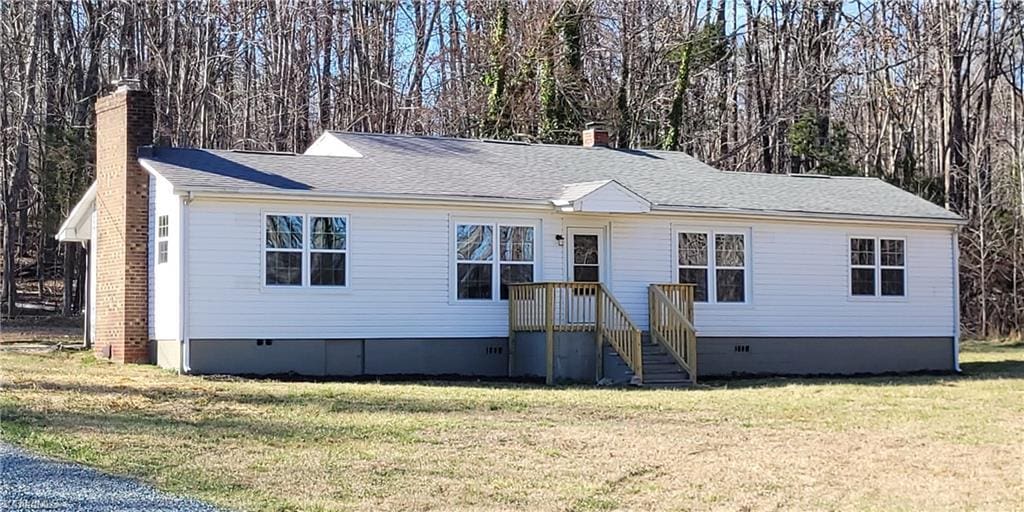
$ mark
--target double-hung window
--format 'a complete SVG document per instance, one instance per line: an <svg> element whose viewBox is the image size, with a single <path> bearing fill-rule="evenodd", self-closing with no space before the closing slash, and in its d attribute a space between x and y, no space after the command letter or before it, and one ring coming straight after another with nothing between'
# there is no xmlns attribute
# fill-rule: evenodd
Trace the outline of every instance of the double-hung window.
<svg viewBox="0 0 1024 512"><path fill-rule="evenodd" d="M265 233L265 285L282 286L302 286L303 279L304 217L300 215L267 215Z"/></svg>
<svg viewBox="0 0 1024 512"><path fill-rule="evenodd" d="M336 216L285 214L267 214L265 218L264 281L267 286L329 286L342 287L347 284L347 256L348 248L347 231L348 221L346 216Z"/></svg>
<svg viewBox="0 0 1024 512"><path fill-rule="evenodd" d="M489 299L493 298L494 258L493 225L467 224L457 226L457 251L458 299Z"/></svg>
<svg viewBox="0 0 1024 512"><path fill-rule="evenodd" d="M850 292L852 296L874 296L901 297L906 295L906 245L904 239L865 237L850 237Z"/></svg>
<svg viewBox="0 0 1024 512"><path fill-rule="evenodd" d="M458 223L455 232L455 249L456 299L461 300L493 300L497 298L508 300L508 284L534 281L535 271L535 230L534 226L494 223Z"/></svg>
<svg viewBox="0 0 1024 512"><path fill-rule="evenodd" d="M529 226L511 226L499 225L498 251L500 270L500 299L508 300L508 284L532 282L534 278L534 228Z"/></svg>
<svg viewBox="0 0 1024 512"><path fill-rule="evenodd" d="M708 233L684 232L678 234L678 261L679 265L678 276L679 283L686 283L695 285L694 300L700 302L708 302L708 271L709 267L708 248Z"/></svg>
<svg viewBox="0 0 1024 512"><path fill-rule="evenodd" d="M715 234L715 256L714 260L715 268L716 302L744 302L746 285L745 272L745 237L741 234L730 234Z"/></svg>
<svg viewBox="0 0 1024 512"><path fill-rule="evenodd" d="M165 263L168 261L169 243L169 215L160 215L157 219L157 264Z"/></svg>
<svg viewBox="0 0 1024 512"><path fill-rule="evenodd" d="M747 301L747 236L743 233L688 230L679 232L677 238L678 282L695 285L694 300L698 302L742 303Z"/></svg>
<svg viewBox="0 0 1024 512"><path fill-rule="evenodd" d="M311 241L310 248L310 286L346 286L347 228L347 219L343 217L310 216Z"/></svg>

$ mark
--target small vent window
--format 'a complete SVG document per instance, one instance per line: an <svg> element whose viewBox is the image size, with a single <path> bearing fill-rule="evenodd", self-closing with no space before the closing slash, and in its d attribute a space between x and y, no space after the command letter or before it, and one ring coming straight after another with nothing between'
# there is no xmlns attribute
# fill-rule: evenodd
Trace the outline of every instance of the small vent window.
<svg viewBox="0 0 1024 512"><path fill-rule="evenodd" d="M169 233L169 215L162 215L158 217L158 237L163 238L168 237Z"/></svg>
<svg viewBox="0 0 1024 512"><path fill-rule="evenodd" d="M169 243L167 239L169 236L169 215L160 215L157 219L157 263L160 264L168 262Z"/></svg>
<svg viewBox="0 0 1024 512"><path fill-rule="evenodd" d="M168 260L168 241L158 241L158 263L166 263Z"/></svg>

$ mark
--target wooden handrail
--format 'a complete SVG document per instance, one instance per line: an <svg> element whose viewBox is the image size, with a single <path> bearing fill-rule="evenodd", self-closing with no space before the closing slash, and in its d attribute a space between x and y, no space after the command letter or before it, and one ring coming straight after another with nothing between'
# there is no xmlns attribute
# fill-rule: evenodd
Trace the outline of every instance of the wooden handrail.
<svg viewBox="0 0 1024 512"><path fill-rule="evenodd" d="M597 328L599 348L601 339L607 339L609 343L618 353L634 373L639 383L643 383L643 365L642 332L635 322L630 318L627 312L602 282L600 286L602 293L600 294L601 302L602 321ZM600 351L597 356L602 357Z"/></svg>
<svg viewBox="0 0 1024 512"><path fill-rule="evenodd" d="M509 329L510 351L514 351L515 332L543 331L548 334L547 360L548 382L553 383L553 333L557 331L568 332L594 332L597 347L596 376L601 379L603 341L608 341L642 382L643 375L642 354L642 332L623 307L602 283L586 282L538 282L514 284L509 284Z"/></svg>
<svg viewBox="0 0 1024 512"><path fill-rule="evenodd" d="M649 286L650 330L652 339L665 347L681 367L686 370L692 383L696 383L697 371L696 329L693 324L693 299L694 285L674 284L667 285L653 284Z"/></svg>

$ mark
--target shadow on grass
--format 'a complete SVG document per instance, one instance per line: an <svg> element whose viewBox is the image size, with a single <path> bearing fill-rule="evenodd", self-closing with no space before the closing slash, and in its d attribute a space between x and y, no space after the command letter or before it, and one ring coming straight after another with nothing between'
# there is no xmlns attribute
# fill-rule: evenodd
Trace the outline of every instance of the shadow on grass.
<svg viewBox="0 0 1024 512"><path fill-rule="evenodd" d="M984 378L988 377L997 378L1024 378L1024 360L1014 359L1008 359L999 361L982 361L966 362L961 364L962 375L966 377L975 378Z"/></svg>
<svg viewBox="0 0 1024 512"><path fill-rule="evenodd" d="M961 363L961 372L929 372L851 375L815 376L743 376L707 379L702 382L702 388L711 389L728 387L732 389L743 388L774 387L801 385L843 384L866 386L929 386L964 380L1024 379L1024 359L1007 359L999 361L978 361Z"/></svg>
<svg viewBox="0 0 1024 512"><path fill-rule="evenodd" d="M188 419L173 411L163 412L145 411L61 410L42 413L9 401L0 407L4 420L4 435L17 439L21 432L28 434L35 432L67 433L87 431L107 436L130 434L151 435L176 439L215 442L219 439L236 438L264 439L278 441L290 439L302 442L324 439L352 439L402 443L415 441L419 427L388 422L337 422L330 424L290 417L292 421L268 418L265 414L227 416L212 410L208 416Z"/></svg>
<svg viewBox="0 0 1024 512"><path fill-rule="evenodd" d="M249 406L281 406L311 407L330 412L348 414L392 412L407 414L438 414L475 411L522 410L529 407L525 401L505 396L467 398L440 393L427 397L395 396L390 389L382 393L369 393L358 387L343 389L329 387L305 389L300 392L287 392L289 383L280 383L275 392L265 392L231 389L232 386L246 386L246 381L234 381L231 385L218 389L182 389L167 387L148 387L96 384L69 384L40 380L7 383L3 390L10 391L24 390L91 395L99 397L140 397L158 404L180 402L184 406L204 407L209 404L222 403ZM522 389L523 385L509 384L505 386L487 386L493 389ZM416 384L450 388L442 383L417 382Z"/></svg>
<svg viewBox="0 0 1024 512"><path fill-rule="evenodd" d="M394 381L388 377L360 378L307 378L291 375L268 377L207 376L179 377L181 386L155 385L148 386L82 383L62 383L39 379L3 383L4 391L40 390L98 395L138 396L155 402L198 401L198 406L217 402L253 406L309 406L333 413L365 413L386 412L436 414L476 411L525 410L534 405L528 395L534 392L574 392L599 390L590 384L561 385L551 388L538 383L507 380L441 380L431 377L398 376ZM1007 359L963 362L959 374L949 372L876 374L868 375L771 376L754 375L703 379L693 390L704 390L791 386L796 385L925 386L968 380L1005 379L1024 378L1024 342L1010 343L975 343L966 345L965 352L969 353L1006 354ZM526 394L492 394L459 396L460 388L487 391L522 391ZM403 394L402 386L419 386L439 389L417 396ZM291 383L352 383L354 386L292 386ZM372 392L359 383L374 384L378 389ZM646 388L619 388L624 391L641 392ZM207 382L209 387L191 386L196 381ZM53 356L32 355L43 359Z"/></svg>

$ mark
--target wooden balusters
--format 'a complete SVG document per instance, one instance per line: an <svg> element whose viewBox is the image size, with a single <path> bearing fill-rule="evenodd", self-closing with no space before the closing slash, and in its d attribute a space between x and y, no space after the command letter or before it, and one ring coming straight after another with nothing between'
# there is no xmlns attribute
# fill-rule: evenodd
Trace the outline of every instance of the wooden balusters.
<svg viewBox="0 0 1024 512"><path fill-rule="evenodd" d="M597 350L597 377L601 376L604 342L608 342L621 356L637 376L642 379L642 332L629 317L625 310L603 284L587 282L546 282L542 283L526 283L509 285L509 330L510 350L514 350L515 332L542 331L546 333L547 344L546 357L547 379L549 384L553 382L554 364L554 332L594 332Z"/></svg>
<svg viewBox="0 0 1024 512"><path fill-rule="evenodd" d="M693 322L694 285L685 284L652 284L649 288L649 320L652 339L664 345L676 360L688 373L692 382L696 383L697 370L696 331Z"/></svg>

